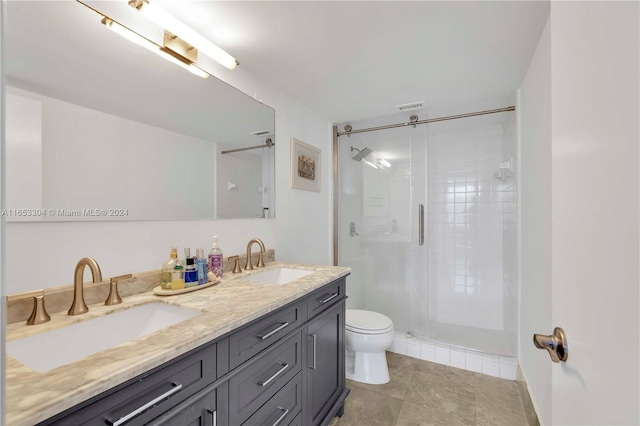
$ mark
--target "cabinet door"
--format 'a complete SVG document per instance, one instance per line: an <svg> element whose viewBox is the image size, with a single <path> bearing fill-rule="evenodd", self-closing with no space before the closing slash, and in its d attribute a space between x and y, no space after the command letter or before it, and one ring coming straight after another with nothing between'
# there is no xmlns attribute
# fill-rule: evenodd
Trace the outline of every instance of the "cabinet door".
<svg viewBox="0 0 640 426"><path fill-rule="evenodd" d="M309 324L307 330L308 347L307 354L307 407L306 411L307 425L319 425L332 408L344 389L345 381L344 358L345 305L343 301L312 320Z"/></svg>
<svg viewBox="0 0 640 426"><path fill-rule="evenodd" d="M214 388L203 391L187 400L169 412L164 414L150 423L150 425L157 426L214 426L221 424L219 414L217 410L217 400L218 390Z"/></svg>

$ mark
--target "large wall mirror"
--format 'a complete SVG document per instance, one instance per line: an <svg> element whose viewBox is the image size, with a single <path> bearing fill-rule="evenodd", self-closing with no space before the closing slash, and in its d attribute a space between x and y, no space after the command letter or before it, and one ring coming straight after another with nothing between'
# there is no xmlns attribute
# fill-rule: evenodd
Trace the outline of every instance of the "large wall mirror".
<svg viewBox="0 0 640 426"><path fill-rule="evenodd" d="M8 221L145 220L274 217L274 147L267 146L274 140L275 115L274 110L213 76L200 78L111 32L100 23L100 15L75 1L7 1L6 6L6 30L4 36L4 62L6 73L6 155L5 216ZM110 7L119 2L91 2L92 7Z"/></svg>

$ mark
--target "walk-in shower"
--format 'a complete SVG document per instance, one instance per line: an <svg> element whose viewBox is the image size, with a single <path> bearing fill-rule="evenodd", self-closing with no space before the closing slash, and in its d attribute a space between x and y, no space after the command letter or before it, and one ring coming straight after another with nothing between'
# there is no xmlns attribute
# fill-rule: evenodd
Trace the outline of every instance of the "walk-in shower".
<svg viewBox="0 0 640 426"><path fill-rule="evenodd" d="M517 299L517 218L514 162L516 146L515 115L511 108L456 116L457 120L435 119L396 124L404 120L398 116L362 123L349 123L352 129L346 133L342 124L337 126L335 148L337 152L337 178L336 263L353 268L348 287L348 307L380 312L392 318L398 336L412 336L405 343L420 348L420 342L432 342L435 352L441 344L463 353L476 351L495 357L516 355ZM423 223L424 244L420 244L420 219ZM368 167L359 159L365 159L377 167ZM352 222L359 233L350 233Z"/></svg>

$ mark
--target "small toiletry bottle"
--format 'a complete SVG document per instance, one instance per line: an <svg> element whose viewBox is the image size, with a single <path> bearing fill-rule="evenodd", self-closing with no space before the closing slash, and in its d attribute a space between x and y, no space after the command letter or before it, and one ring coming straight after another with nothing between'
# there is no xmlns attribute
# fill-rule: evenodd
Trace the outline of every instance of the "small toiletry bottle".
<svg viewBox="0 0 640 426"><path fill-rule="evenodd" d="M207 271L207 261L204 255L204 250L201 248L196 248L196 266L197 272L198 284L205 284L208 282Z"/></svg>
<svg viewBox="0 0 640 426"><path fill-rule="evenodd" d="M218 236L214 236L212 248L208 256L209 270L214 273L217 277L221 278L223 274L223 253L219 247L218 242Z"/></svg>
<svg viewBox="0 0 640 426"><path fill-rule="evenodd" d="M177 256L177 247L172 247L170 255L170 259L162 265L161 276L161 289L172 289L172 273L175 267Z"/></svg>
<svg viewBox="0 0 640 426"><path fill-rule="evenodd" d="M174 268L172 272L172 289L175 290L182 289L185 287L184 270L183 264L180 259L176 259L176 263Z"/></svg>
<svg viewBox="0 0 640 426"><path fill-rule="evenodd" d="M197 268L195 262L195 258L190 255L190 248L184 248L185 256L185 287L190 287L198 285Z"/></svg>

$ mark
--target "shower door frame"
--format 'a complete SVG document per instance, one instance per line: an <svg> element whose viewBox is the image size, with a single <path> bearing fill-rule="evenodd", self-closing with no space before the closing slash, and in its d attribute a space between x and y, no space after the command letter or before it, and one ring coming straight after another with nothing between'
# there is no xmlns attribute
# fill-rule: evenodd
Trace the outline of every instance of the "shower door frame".
<svg viewBox="0 0 640 426"><path fill-rule="evenodd" d="M334 265L338 266L340 257L339 238L339 215L340 211L339 182L339 136L341 136L394 128L399 127L412 126L415 128L420 124L425 124L470 117L515 111L515 105L503 108L436 118L420 120L354 130L349 127L350 131L339 132L338 126L333 125L333 234L334 242L333 246L334 254ZM416 286L414 275L414 251L412 248L411 253L411 273L409 286L409 291L410 295L409 304L410 313L409 320L410 327L407 334L410 335L416 329L415 324L416 319L414 314L415 304L419 302L415 296L419 290ZM424 202L426 205L428 194L426 183L427 169L426 171L427 141L425 138L424 154L425 158L425 190L424 188L425 195ZM410 149L413 150L412 132L410 132ZM414 200L413 193L413 184L411 184L411 204ZM426 286L428 284L428 274L424 276ZM413 167L413 161L410 161L411 167ZM428 309L425 314L428 315Z"/></svg>
<svg viewBox="0 0 640 426"><path fill-rule="evenodd" d="M338 266L338 216L339 218L338 193L338 137L340 136L360 133L407 126L414 126L431 123L483 115L515 111L516 107L512 105L507 107L496 109L479 111L475 112L435 118L393 124L389 125L339 132L336 125L333 126L333 215L333 241L334 239L333 250L334 266Z"/></svg>

